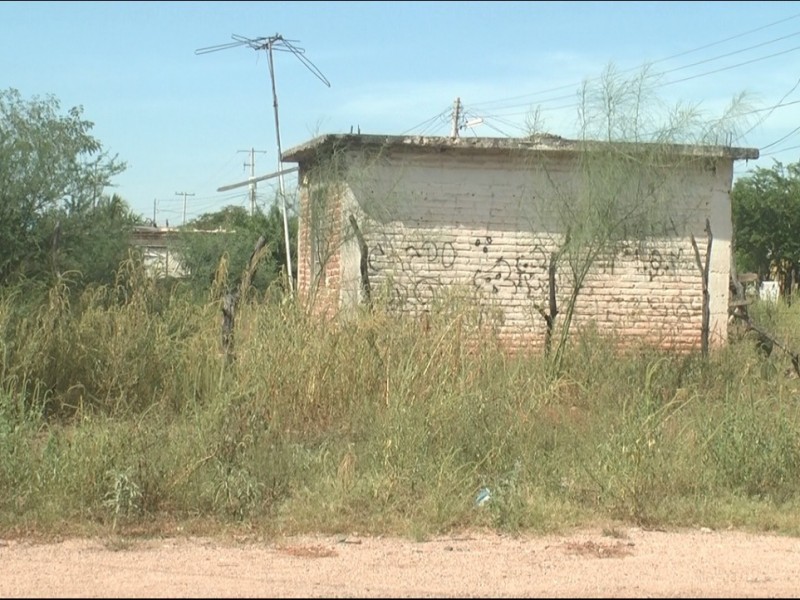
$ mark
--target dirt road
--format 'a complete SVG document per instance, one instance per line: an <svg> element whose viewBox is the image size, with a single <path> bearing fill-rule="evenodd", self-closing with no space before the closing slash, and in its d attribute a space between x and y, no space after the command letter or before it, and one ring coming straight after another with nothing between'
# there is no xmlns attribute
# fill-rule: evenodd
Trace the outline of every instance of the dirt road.
<svg viewBox="0 0 800 600"><path fill-rule="evenodd" d="M422 542L401 539L333 536L304 536L269 541L198 538L149 539L144 541L74 540L43 544L20 540L0 540L0 597L399 597L464 597L473 596L554 597L629 597L633 596L686 597L795 597L800 595L800 538L704 530L676 532L643 531L637 528L621 528L610 531L587 531L563 536L523 537L482 533L437 538Z"/></svg>

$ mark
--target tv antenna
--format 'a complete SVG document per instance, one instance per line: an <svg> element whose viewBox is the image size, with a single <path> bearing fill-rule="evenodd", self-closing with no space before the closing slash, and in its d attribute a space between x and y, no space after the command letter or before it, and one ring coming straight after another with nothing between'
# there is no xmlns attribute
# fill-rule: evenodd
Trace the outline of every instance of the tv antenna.
<svg viewBox="0 0 800 600"><path fill-rule="evenodd" d="M277 147L279 187L282 207L287 268L290 293L293 293L293 282L290 250L288 221L285 197L285 191L281 156L282 154L279 121L278 102L276 89L273 51L290 52L314 75L329 88L331 84L322 73L305 55L305 49L295 45L299 40L288 40L278 33L268 37L249 38L235 34L231 36L234 41L224 44L197 49L194 54L199 55L239 47L248 47L258 51L264 50L267 54L273 100L276 140Z"/></svg>

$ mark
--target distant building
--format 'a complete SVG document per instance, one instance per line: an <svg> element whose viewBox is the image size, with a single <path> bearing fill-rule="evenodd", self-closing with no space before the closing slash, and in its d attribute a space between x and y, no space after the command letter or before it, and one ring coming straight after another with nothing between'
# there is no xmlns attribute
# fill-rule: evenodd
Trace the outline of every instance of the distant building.
<svg viewBox="0 0 800 600"><path fill-rule="evenodd" d="M586 151L636 155L652 151L651 145L584 143L548 135L523 139L353 135L322 135L283 153L282 160L299 164L300 206L298 261L298 289L303 300L323 312L339 312L365 301L365 277L372 291L387 290L398 310L414 313L425 312L446 287L470 290L474 301L500 315L495 330L512 347L541 345L546 325L539 308L548 306L550 258L567 233L553 214L559 210L558 193L592 194L585 172ZM690 239L694 235L702 261L709 259L709 300L711 344L726 342L732 223L730 196L734 160L758 158L757 149L674 145L658 150L669 158L651 177L658 180L655 192L640 189L651 184L634 176L620 178L619 194L660 194L675 215L671 225L645 239L619 245L619 253L596 261L577 300L574 325L634 337L672 347L693 348L700 344L703 298L701 274ZM558 305L564 307L570 274L562 262L557 278ZM706 256L706 219L714 236L710 258ZM363 245L355 234L354 223L361 230Z"/></svg>
<svg viewBox="0 0 800 600"><path fill-rule="evenodd" d="M162 278L166 276L180 278L188 275L181 259L179 248L179 236L188 233L202 235L234 233L225 229L203 230L148 226L143 225L135 226L131 243L142 250L144 266L149 274L157 278Z"/></svg>
<svg viewBox="0 0 800 600"><path fill-rule="evenodd" d="M157 278L170 277L184 277L186 273L176 249L178 245L177 240L180 230L176 228L149 226L135 226L132 243L142 250L144 266L148 274Z"/></svg>

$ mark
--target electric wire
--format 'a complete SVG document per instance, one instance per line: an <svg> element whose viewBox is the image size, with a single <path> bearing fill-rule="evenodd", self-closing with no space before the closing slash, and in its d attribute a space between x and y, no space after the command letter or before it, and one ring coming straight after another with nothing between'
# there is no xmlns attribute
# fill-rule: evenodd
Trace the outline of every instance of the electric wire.
<svg viewBox="0 0 800 600"><path fill-rule="evenodd" d="M800 50L800 46L796 46L789 49L723 67L690 76L653 85L653 89L657 89L683 82L715 74L721 72L730 70L786 54ZM540 110L545 111L550 111L568 108L577 108L580 103L573 103L556 107L541 106L542 103L576 96L573 93L572 95L546 99L540 103ZM528 111L517 111L511 113L497 112L486 116L493 117L504 117L517 116L528 114ZM523 106L530 106L530 104L512 107L510 106L505 108L515 108ZM479 105L471 104L472 109Z"/></svg>
<svg viewBox="0 0 800 600"><path fill-rule="evenodd" d="M800 46L795 46L795 47L768 55L756 58L750 60L698 74L675 80L659 84L655 87L664 87L675 84L710 75L740 67L746 65L751 64L786 54L800 50Z"/></svg>
<svg viewBox="0 0 800 600"><path fill-rule="evenodd" d="M800 125L787 134L775 141L771 143L761 147L760 150L764 150L776 145L784 141L789 138L800 130Z"/></svg>
<svg viewBox="0 0 800 600"><path fill-rule="evenodd" d="M406 135L424 126L427 127L429 123L444 116L446 114L452 110L450 106L449 106L439 113L431 117L412 127L401 133L401 135Z"/></svg>
<svg viewBox="0 0 800 600"><path fill-rule="evenodd" d="M773 113L775 109L769 110L768 114L763 117L757 121L747 130L737 137L737 142L739 139L743 139L757 127L764 123ZM777 104L780 104L795 91L800 84L800 78L795 83L793 87L781 97Z"/></svg>
<svg viewBox="0 0 800 600"><path fill-rule="evenodd" d="M800 17L799 13L787 17L767 24L729 37L663 58L649 62L650 65L658 64L719 45L726 42L796 19ZM571 84L550 88L536 92L477 103L472 104L476 107L480 106L488 108L488 105L503 104L512 101L562 90L567 89L574 88L581 85L581 83ZM635 71L640 69L640 66L630 68L620 71L621 74ZM600 78L594 78L587 81L597 80ZM524 105L530 104L529 102Z"/></svg>
<svg viewBox="0 0 800 600"><path fill-rule="evenodd" d="M795 146L786 147L781 149L777 149L769 153L763 154L760 155L760 158L763 158L776 155L788 151L793 150L800 149L800 145L793 145Z"/></svg>

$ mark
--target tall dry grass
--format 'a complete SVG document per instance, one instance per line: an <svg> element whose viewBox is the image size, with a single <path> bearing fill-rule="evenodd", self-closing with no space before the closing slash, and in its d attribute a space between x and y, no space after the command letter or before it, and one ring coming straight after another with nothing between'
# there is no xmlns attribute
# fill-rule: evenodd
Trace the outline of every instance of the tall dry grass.
<svg viewBox="0 0 800 600"><path fill-rule="evenodd" d="M130 266L113 287L91 288L75 296L66 285L56 285L36 298L5 290L0 303L0 527L60 530L66 527L131 527L162 519L245 523L272 531L389 532L418 535L470 527L547 531L599 520L619 520L659 526L695 525L770 528L796 533L800 490L800 421L797 379L787 376L788 360L776 349L768 358L748 339L734 342L707 359L641 347L615 353L615 341L588 334L575 337L557 379L539 353L507 355L488 333L474 343L471 308L451 301L433 309L424 333L417 322L382 308L326 323L308 317L296 304L252 290L242 298L236 317L235 360L227 363L220 344L222 282L200 303L179 288L164 289ZM800 349L798 308L754 306L759 318L789 345ZM480 488L489 488L491 499L478 508L473 501Z"/></svg>

